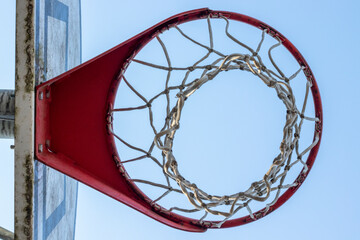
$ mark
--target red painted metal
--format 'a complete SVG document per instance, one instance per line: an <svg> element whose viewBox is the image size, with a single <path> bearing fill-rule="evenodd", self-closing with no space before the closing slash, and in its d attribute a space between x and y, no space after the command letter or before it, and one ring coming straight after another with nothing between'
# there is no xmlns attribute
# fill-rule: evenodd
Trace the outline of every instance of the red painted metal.
<svg viewBox="0 0 360 240"><path fill-rule="evenodd" d="M315 124L315 132L319 133L321 139L322 125L322 109L319 91L314 77L306 61L295 47L282 35L274 29L262 22L247 16L236 13L203 9L199 9L176 15L152 27L123 43L69 71L49 81L38 86L36 90L36 132L35 136L36 156L38 160L131 207L158 221L178 229L195 232L202 232L215 226L206 222L200 225L197 220L189 218L167 211L160 206L151 203L150 199L139 190L135 184L128 180L126 172L122 165L116 165L117 153L114 138L108 131L108 127L111 122L109 110L114 102L121 77L127 66L142 47L160 33L175 25L209 16L215 18L221 15L231 19L247 23L261 29L268 29L270 35L279 37L285 46L297 60L299 64L305 67L304 71L308 79L312 79L313 85L311 89L315 105L316 116L321 120ZM299 184L295 187L289 188L267 212L262 209L254 214L258 219L275 210L291 197L300 186L309 172L301 173L296 180ZM255 221L249 216L226 221L221 228L232 227ZM312 149L306 162L310 171L313 164L321 141Z"/></svg>

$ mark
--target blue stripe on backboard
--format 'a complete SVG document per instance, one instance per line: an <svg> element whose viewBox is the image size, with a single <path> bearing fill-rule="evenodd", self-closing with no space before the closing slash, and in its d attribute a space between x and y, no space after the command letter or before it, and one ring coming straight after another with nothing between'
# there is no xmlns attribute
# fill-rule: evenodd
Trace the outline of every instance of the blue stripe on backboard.
<svg viewBox="0 0 360 240"><path fill-rule="evenodd" d="M39 66L40 68L39 59L39 30L40 12L40 5L39 0L36 0L35 7L36 10L35 15L35 73L36 79L35 79L37 82L37 78L39 75ZM35 197L37 196L36 194Z"/></svg>
<svg viewBox="0 0 360 240"><path fill-rule="evenodd" d="M48 46L48 21L50 16L66 23L66 30L65 39L66 43L65 50L65 70L68 70L68 36L69 30L68 32L69 24L68 26L69 18L69 7L62 3L57 0L50 0L45 2L45 46ZM66 211L66 180L64 175L64 195L62 200L59 205L45 221L43 224L43 239L47 239L49 235L54 229L65 215ZM47 47L45 47L45 60L44 64L46 70L47 66ZM46 168L44 168L44 177L45 181L43 183L43 188L46 189ZM43 204L43 216L46 216L46 204Z"/></svg>
<svg viewBox="0 0 360 240"><path fill-rule="evenodd" d="M79 10L80 32L80 63L82 63L82 26L81 5L81 0L79 0ZM75 214L73 226L74 231L73 232L73 239L75 239L75 232L76 224L77 212L77 208L78 194L76 194L75 205ZM78 183L76 186L76 193L78 193Z"/></svg>
<svg viewBox="0 0 360 240"><path fill-rule="evenodd" d="M68 70L68 31L69 11L69 7L62 3L57 0L49 0L45 2L45 36L44 43L45 41L44 54L44 68L46 73L47 65L47 57L48 35L48 22L50 16L66 23L66 30L65 39L66 43L65 50L65 70ZM64 175L64 195L62 200L58 207L54 210L48 218L46 218L46 209L47 205L43 204L43 217L45 220L42 225L43 229L42 228L43 238L41 239L46 239L59 223L65 215L66 211L66 180ZM44 199L44 203L46 202L46 187L47 181L46 168L44 168L43 177L44 177L43 184ZM53 187L58 187L57 185Z"/></svg>
<svg viewBox="0 0 360 240"><path fill-rule="evenodd" d="M38 175L38 166L39 162L37 161L35 161L35 171L34 194L34 229L34 239L37 240L38 240L38 186L37 188L39 178Z"/></svg>
<svg viewBox="0 0 360 240"><path fill-rule="evenodd" d="M69 18L69 7L63 3L58 1L59 0L46 0L45 3L45 46L48 46L48 17L52 17L66 23L66 46L65 48L66 50L65 55L66 53L65 60L65 70L68 70L68 42L69 24L68 26ZM44 65L45 73L46 75L47 65L47 47L45 47L44 50ZM48 80L47 77L46 80Z"/></svg>
<svg viewBox="0 0 360 240"><path fill-rule="evenodd" d="M81 9L81 0L79 0L79 17L80 21L79 19L80 23L79 22L80 26L80 63L82 63L82 22L81 18L82 20Z"/></svg>
<svg viewBox="0 0 360 240"><path fill-rule="evenodd" d="M66 180L65 175L63 176L64 180L64 193L62 202L59 205L51 214L45 221L45 223L43 226L43 234L44 238L42 239L47 239L47 238L54 229L65 215L66 211ZM43 211L44 217L46 213L46 206L44 203ZM46 170L46 168L44 168L44 173ZM46 187L44 183L44 188Z"/></svg>
<svg viewBox="0 0 360 240"><path fill-rule="evenodd" d="M74 231L73 232L73 239L75 239L75 232L76 224L77 212L77 208L78 194L76 194L75 205L75 213L73 227ZM78 184L76 184L76 193L78 193ZM80 1L82 0L78 0Z"/></svg>
<svg viewBox="0 0 360 240"><path fill-rule="evenodd" d="M38 237L38 224L39 218L38 213L39 209L38 198L39 194L38 190L38 186L39 176L38 177L39 165L41 163L35 160L35 167L34 172L35 170L34 178L35 176L34 187L34 239L36 240L40 239ZM39 60L39 31L40 11L40 4L39 0L36 0L35 7L36 10L35 15L35 70L36 82L39 75L39 65L40 67Z"/></svg>

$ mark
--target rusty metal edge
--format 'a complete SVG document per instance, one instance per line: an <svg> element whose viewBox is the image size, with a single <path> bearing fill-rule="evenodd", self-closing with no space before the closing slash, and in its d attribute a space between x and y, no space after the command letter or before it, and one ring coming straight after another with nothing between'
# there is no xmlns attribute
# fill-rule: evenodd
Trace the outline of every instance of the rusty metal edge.
<svg viewBox="0 0 360 240"><path fill-rule="evenodd" d="M0 238L4 240L13 240L14 238L14 233L13 233L10 231L4 228L0 227Z"/></svg>

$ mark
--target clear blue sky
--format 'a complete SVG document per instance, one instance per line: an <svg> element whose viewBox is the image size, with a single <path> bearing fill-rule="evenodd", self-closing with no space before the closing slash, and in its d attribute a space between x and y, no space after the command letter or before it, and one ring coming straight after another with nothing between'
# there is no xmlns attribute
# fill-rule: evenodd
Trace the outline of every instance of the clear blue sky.
<svg viewBox="0 0 360 240"><path fill-rule="evenodd" d="M184 240L234 238L251 240L266 237L273 239L359 239L360 214L359 195L357 191L357 183L360 167L358 149L359 139L358 110L360 106L358 72L360 48L360 38L359 31L360 19L359 15L360 3L354 0L334 1L288 1L282 0L262 1L186 1L159 0L147 1L106 1L82 0L82 31L83 61L90 59L168 17L183 11L204 7L237 12L254 17L274 27L287 37L298 48L312 68L320 89L324 112L324 129L322 142L316 162L308 178L298 192L283 206L265 218L250 224L236 228L220 230L210 230L202 235L179 231L158 223L147 217L83 185L79 186L76 239L165 239ZM0 19L2 34L0 41L0 89L14 88L15 18L15 1L6 0L0 11ZM13 141L0 140L1 161L0 178L0 226L13 230L13 153L9 146ZM222 137L220 129L232 130L231 126L239 126L243 130L253 123L251 119L257 116L253 108L260 107L265 110L272 105L265 96L261 96L265 104L250 106L241 101L238 106L240 113L235 118L228 113L221 114L202 112L208 114L210 130ZM227 171L235 176L238 171L247 172L240 168L231 169L231 156L216 162L208 171L214 171L209 181L221 171ZM267 131L266 139L272 140L273 129L267 129L260 125L260 131ZM268 117L267 121L276 122L278 115L271 115L258 115ZM235 158L236 151L231 147L226 153ZM209 150L211 156L218 153L216 148ZM189 149L183 136L183 150ZM224 148L228 145L218 142L218 149ZM232 88L218 90L234 93ZM217 126L222 122L228 119L226 126ZM193 119L199 118L203 115L194 113ZM253 136L244 130L245 137ZM268 147L260 145L260 150ZM207 175L202 174L199 181ZM229 98L228 103L236 100Z"/></svg>

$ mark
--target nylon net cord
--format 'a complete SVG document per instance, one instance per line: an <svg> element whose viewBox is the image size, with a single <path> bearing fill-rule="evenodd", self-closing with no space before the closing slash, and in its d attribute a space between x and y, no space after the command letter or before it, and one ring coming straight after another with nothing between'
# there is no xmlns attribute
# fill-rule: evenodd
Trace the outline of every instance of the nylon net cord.
<svg viewBox="0 0 360 240"><path fill-rule="evenodd" d="M268 49L268 58L276 71L271 70L265 66L259 54L267 31L262 32L260 41L255 51L230 34L229 29L230 22L224 17L220 17L226 22L225 33L228 38L248 51L248 54L235 54L226 55L214 49L212 28L209 16L207 22L210 46L203 45L184 33L179 27L175 26L176 30L186 39L207 50L206 54L192 65L187 67L173 67L166 47L160 37L156 37L166 58L167 66L162 66L140 60L134 59L133 62L149 67L163 70L167 72L164 89L150 99L146 99L141 93L132 86L125 76L121 75L123 81L145 104L136 107L118 108L111 109L112 113L122 111L130 111L148 109L150 125L154 134L154 140L147 150L139 148L130 144L123 139L110 128L111 133L121 142L128 147L140 153L139 157L122 161L118 160L117 165L121 166L129 162L139 161L149 158L161 168L167 183L162 184L140 179L127 178L132 182L150 185L164 190L163 194L151 202L154 204L164 198L171 192L184 194L194 209L186 209L174 206L166 211L177 211L188 213L203 211L204 215L199 219L199 223L203 223L208 214L219 215L224 219L215 225L219 227L241 209L246 208L251 218L256 219L250 206L252 201L265 202L265 213L278 199L282 190L298 185L296 181L291 184L283 184L288 172L295 164L303 164L302 172L308 171L306 163L302 159L318 142L319 136L315 135L313 142L303 150L300 150L299 141L302 126L304 121L318 121L318 118L305 116L305 111L310 89L312 85L311 81L307 79L304 101L300 110L295 103L295 98L290 83L304 67L302 67L292 75L288 77L283 73L272 57L272 50L281 45L281 40L277 37L277 43ZM247 190L224 196L210 195L182 176L178 167L177 161L172 151L175 134L179 129L182 110L188 98L206 83L214 79L219 73L231 70L239 70L246 71L256 76L270 88L274 89L278 97L286 107L286 121L283 130L283 136L280 146L280 152L274 159L269 169L260 180L253 182ZM161 96L166 96L166 116L165 121L161 129L157 130L154 125L152 106L153 101ZM184 79L180 85L170 86L171 71L185 71ZM191 81L188 78L189 74L196 69L203 70L199 78ZM170 91L177 91L177 101L174 107L170 106ZM219 57L209 65L201 65L212 53ZM152 153L155 147L162 151L162 159L155 158ZM227 206L227 210L218 210L217 206ZM292 153L296 153L296 159L292 160ZM275 192L274 197L270 198L270 192ZM172 186L175 181L178 188Z"/></svg>

